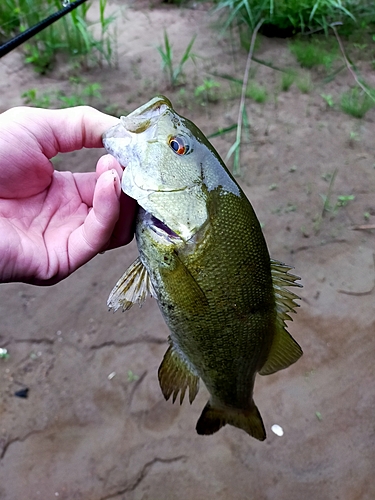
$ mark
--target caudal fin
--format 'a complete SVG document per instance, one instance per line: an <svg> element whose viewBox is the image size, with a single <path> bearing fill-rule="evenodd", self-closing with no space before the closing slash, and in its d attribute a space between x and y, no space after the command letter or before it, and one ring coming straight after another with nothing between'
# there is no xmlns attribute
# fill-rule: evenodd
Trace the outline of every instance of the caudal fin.
<svg viewBox="0 0 375 500"><path fill-rule="evenodd" d="M196 426L197 433L201 435L210 435L216 432L227 423L243 430L253 437L261 441L266 440L266 433L262 419L258 409L255 405L249 410L243 410L227 407L216 407L211 405L210 400L204 408Z"/></svg>

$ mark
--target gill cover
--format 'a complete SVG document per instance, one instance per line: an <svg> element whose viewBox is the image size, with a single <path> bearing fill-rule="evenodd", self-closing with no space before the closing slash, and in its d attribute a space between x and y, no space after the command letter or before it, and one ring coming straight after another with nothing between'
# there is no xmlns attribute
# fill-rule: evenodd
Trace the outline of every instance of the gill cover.
<svg viewBox="0 0 375 500"><path fill-rule="evenodd" d="M203 181L202 167L207 151L192 133L186 120L174 112L168 99L164 97L156 97L125 117L121 117L121 122L103 135L103 142L106 148L125 168L122 180L122 188L125 193L136 200L140 206L164 223L185 241L189 240L207 220L206 191Z"/></svg>

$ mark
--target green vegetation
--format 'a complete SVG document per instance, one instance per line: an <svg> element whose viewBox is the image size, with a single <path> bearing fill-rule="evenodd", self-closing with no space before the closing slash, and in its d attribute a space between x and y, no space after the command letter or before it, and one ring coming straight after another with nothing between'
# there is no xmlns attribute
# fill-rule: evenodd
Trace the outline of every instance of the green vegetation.
<svg viewBox="0 0 375 500"><path fill-rule="evenodd" d="M343 93L341 97L340 106L342 110L346 113L357 118L362 118L371 108L375 106L375 94L374 90L370 90L368 94L362 89L358 87L355 87Z"/></svg>
<svg viewBox="0 0 375 500"><path fill-rule="evenodd" d="M373 4L372 0L364 0L357 2L350 0L272 0L215 0L217 10L221 15L223 28L226 29L231 26L245 26L253 30L260 19L264 19L263 30L275 34L303 32L321 28L327 32L331 23L343 22L347 25L356 23L358 19L365 23L375 19Z"/></svg>
<svg viewBox="0 0 375 500"><path fill-rule="evenodd" d="M284 71L286 72L282 72L281 79L281 90L285 92L288 91L294 82L296 77L296 73L293 71Z"/></svg>
<svg viewBox="0 0 375 500"><path fill-rule="evenodd" d="M309 93L313 88L313 86L310 73L303 73L297 78L296 83L297 86L299 90L303 93Z"/></svg>
<svg viewBox="0 0 375 500"><path fill-rule="evenodd" d="M327 105L327 106L332 107L334 106L334 102L331 94L320 93L321 97L323 98Z"/></svg>
<svg viewBox="0 0 375 500"><path fill-rule="evenodd" d="M25 104L37 107L47 108L54 106L62 108L84 105L93 105L102 100L101 87L99 83L92 83L88 84L85 80L73 77L71 76L70 81L72 87L72 91L69 95L60 91L54 91L42 93L39 94L36 89L30 89L22 94Z"/></svg>
<svg viewBox="0 0 375 500"><path fill-rule="evenodd" d="M258 84L254 81L252 81L249 85L246 91L246 97L248 97L259 103L264 103L267 99L268 95L266 89Z"/></svg>
<svg viewBox="0 0 375 500"><path fill-rule="evenodd" d="M91 6L90 2L83 4L35 36L22 46L25 53L27 63L31 63L39 73L44 73L53 67L57 53L63 53L75 58L77 62L86 66L101 64L104 61L111 63L114 57L113 46L115 42L115 36L111 33L110 26L114 20L115 16L105 17L105 11L108 0L99 0L99 20L96 24L100 23L100 38L96 39L87 20L87 13ZM38 23L45 18L61 9L63 4L58 0L6 0L0 4L0 17L1 21L0 36L0 41L3 42L21 32Z"/></svg>
<svg viewBox="0 0 375 500"><path fill-rule="evenodd" d="M347 206L350 202L355 200L355 195L337 195L335 204L331 202L333 187L337 174L337 170L334 170L333 173L324 174L323 178L329 183L328 189L326 195L320 194L323 201L323 207L321 213L317 216L315 220L314 227L315 231L319 231L323 219L328 212L334 217L337 213L339 209Z"/></svg>
<svg viewBox="0 0 375 500"><path fill-rule="evenodd" d="M338 49L336 43L334 45L333 51L331 47L331 41L314 39L310 40L302 40L298 38L290 42L289 45L290 50L302 67L309 68L316 66L322 65L327 68L331 67L333 62L337 57ZM330 48L328 48L328 43L330 44Z"/></svg>
<svg viewBox="0 0 375 500"><path fill-rule="evenodd" d="M220 86L218 82L210 78L206 78L201 85L197 86L194 92L195 97L199 99L202 105L206 105L211 102L216 102L218 99L218 93L217 91Z"/></svg>
<svg viewBox="0 0 375 500"><path fill-rule="evenodd" d="M164 32L164 46L158 46L157 49L162 59L162 67L167 75L171 87L175 87L181 82L181 78L183 74L183 68L189 59L192 59L194 62L194 55L191 51L196 37L194 36L191 40L186 48L184 53L176 67L173 58L173 49L168 37L166 30Z"/></svg>

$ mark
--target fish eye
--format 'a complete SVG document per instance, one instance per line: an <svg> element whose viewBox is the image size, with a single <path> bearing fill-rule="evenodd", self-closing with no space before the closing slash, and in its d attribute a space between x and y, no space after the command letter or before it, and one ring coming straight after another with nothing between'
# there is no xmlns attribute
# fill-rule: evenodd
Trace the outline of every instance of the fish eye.
<svg viewBox="0 0 375 500"><path fill-rule="evenodd" d="M176 137L171 137L169 140L169 146L177 153L175 154L182 155L187 154L189 151L189 146L184 138L180 136L174 136Z"/></svg>

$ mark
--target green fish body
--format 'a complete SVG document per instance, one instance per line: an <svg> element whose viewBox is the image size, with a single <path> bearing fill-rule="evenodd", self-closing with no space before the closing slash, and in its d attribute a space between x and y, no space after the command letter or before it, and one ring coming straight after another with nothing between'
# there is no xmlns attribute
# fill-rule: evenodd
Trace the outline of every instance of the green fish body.
<svg viewBox="0 0 375 500"><path fill-rule="evenodd" d="M194 400L202 380L211 395L199 419L196 427L198 434L212 434L228 423L242 429L259 440L264 440L266 435L262 419L253 399L253 389L256 374L271 374L292 364L302 355L302 350L286 330L285 322L295 307L296 295L284 287L297 285L297 277L289 273L290 268L270 259L263 233L252 206L226 168L218 154L202 133L193 123L177 114L168 99L159 95L126 117L103 136L104 147L125 167L122 183L124 192L137 200L140 207L136 227L136 237L140 255L115 286L108 300L109 307L115 310L121 307L126 310L135 303L141 304L149 294L155 297L170 331L169 346L159 369L159 382L165 398L175 400L180 392L180 403L188 390L190 403Z"/></svg>

